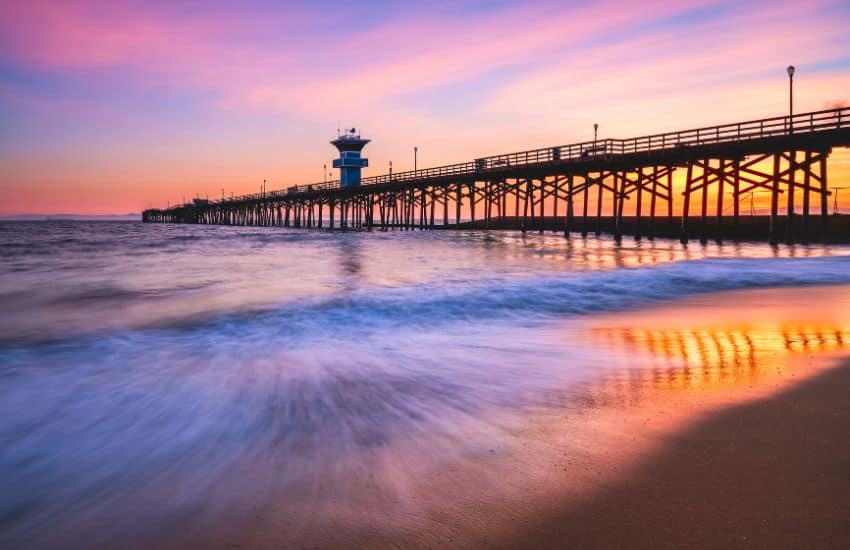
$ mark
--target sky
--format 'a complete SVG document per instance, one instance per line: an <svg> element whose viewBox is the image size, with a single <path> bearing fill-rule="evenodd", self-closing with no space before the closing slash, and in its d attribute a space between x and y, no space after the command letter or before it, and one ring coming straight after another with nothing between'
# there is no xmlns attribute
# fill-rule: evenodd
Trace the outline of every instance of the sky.
<svg viewBox="0 0 850 550"><path fill-rule="evenodd" d="M412 2L274 1L0 1L0 216L30 213L121 214L194 198L257 192L265 178L268 190L320 181L336 152L330 144L339 127L357 127L368 139L369 175L413 168L413 146L417 146L419 168L470 160L481 156L592 139L593 123L599 123L599 138L620 138L786 114L788 107L786 65L795 64L794 96L796 113L850 104L850 1L566 1L510 2L493 0ZM830 185L850 184L850 152L837 149L830 161Z"/></svg>

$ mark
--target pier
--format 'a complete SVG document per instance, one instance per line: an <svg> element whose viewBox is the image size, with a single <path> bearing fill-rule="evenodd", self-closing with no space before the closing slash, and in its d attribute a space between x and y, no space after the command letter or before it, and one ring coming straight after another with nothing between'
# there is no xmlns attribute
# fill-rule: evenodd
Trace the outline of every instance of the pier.
<svg viewBox="0 0 850 550"><path fill-rule="evenodd" d="M361 178L356 182L330 181L211 201L199 199L165 209L144 210L143 222L153 222L342 229L514 229L524 231L560 231L566 236L611 233L616 238L632 234L635 238L676 237L684 243L690 240L740 240L850 242L850 217L830 215L827 159L835 147L850 147L850 107L818 111L624 139L603 139L484 157L462 163ZM757 193L770 199L770 214L756 216L748 201ZM674 173L685 178L683 185L673 186ZM346 162L362 164L358 154Z"/></svg>

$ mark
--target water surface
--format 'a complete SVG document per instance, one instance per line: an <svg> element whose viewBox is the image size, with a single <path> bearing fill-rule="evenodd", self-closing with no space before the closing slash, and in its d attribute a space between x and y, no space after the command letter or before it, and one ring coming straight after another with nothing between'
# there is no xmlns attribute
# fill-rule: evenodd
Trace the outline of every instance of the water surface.
<svg viewBox="0 0 850 550"><path fill-rule="evenodd" d="M773 384L790 370L787 354L841 351L850 333L850 249L800 246L774 248L759 244L688 246L665 240L634 242L513 232L332 232L265 228L54 222L0 224L0 459L0 541L51 546L77 537L92 545L190 540L213 525L242 525L260 508L273 519L282 541L315 543L329 522L353 532L369 524L375 532L412 533L426 525L434 511L451 509L462 500L439 495L446 470L467 473L455 486L484 498L488 475L532 487L533 469L492 462L492 456L517 456L517 448L535 448L532 458L553 450L534 447L529 426L549 426L552 418L570 419L557 431L563 454L578 457L605 439L605 432L585 431L601 419L587 411L628 411L628 405L677 388L690 392Z"/></svg>

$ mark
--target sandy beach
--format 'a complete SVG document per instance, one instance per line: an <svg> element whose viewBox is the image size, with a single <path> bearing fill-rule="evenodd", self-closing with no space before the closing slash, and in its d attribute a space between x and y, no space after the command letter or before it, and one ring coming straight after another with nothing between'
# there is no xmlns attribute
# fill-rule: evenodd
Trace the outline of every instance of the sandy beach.
<svg viewBox="0 0 850 550"><path fill-rule="evenodd" d="M844 360L843 364L776 395L720 411L666 439L660 449L643 458L628 479L588 497L564 504L561 508L532 522L505 544L506 548L845 548L850 546L850 457L850 360Z"/></svg>
<svg viewBox="0 0 850 550"><path fill-rule="evenodd" d="M371 471L370 477L320 482L321 490L302 488L301 497L336 501L335 510L292 506L296 494L279 495L273 509L255 506L256 516L220 526L212 531L179 538L178 546L264 548L290 547L435 548L787 548L845 548L850 542L850 461L850 361L842 353L847 342L846 287L813 287L790 293L783 289L714 293L634 311L600 316L590 324L589 335L628 355L653 358L656 369L611 369L554 406L527 410L510 444L459 458L407 481L401 492L391 478L409 469L374 455L355 459L356 471ZM394 451L404 457L413 453L396 446ZM740 308L717 307L734 301Z"/></svg>

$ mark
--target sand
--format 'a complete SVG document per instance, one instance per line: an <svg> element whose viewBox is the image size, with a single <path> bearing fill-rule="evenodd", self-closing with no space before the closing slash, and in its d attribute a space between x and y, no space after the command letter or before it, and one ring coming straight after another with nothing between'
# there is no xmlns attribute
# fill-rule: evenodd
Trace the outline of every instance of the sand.
<svg viewBox="0 0 850 550"><path fill-rule="evenodd" d="M460 456L431 471L413 473L417 455L400 442L362 457L347 457L357 465L340 478L280 494L246 508L251 514L226 513L206 529L185 530L173 537L153 538L157 547L254 548L850 548L850 361L845 357L850 339L850 287L813 287L788 290L770 289L708 294L628 312L597 316L587 327L586 337L604 343L606 362L614 355L652 357L654 368L606 368L554 406L515 411L521 426L500 446L486 447L469 456ZM421 435L406 442L422 448Z"/></svg>
<svg viewBox="0 0 850 550"><path fill-rule="evenodd" d="M713 414L667 439L658 451L645 456L627 479L585 498L563 503L562 507L522 528L504 547L511 548L850 548L850 360L769 398L732 407Z"/></svg>

